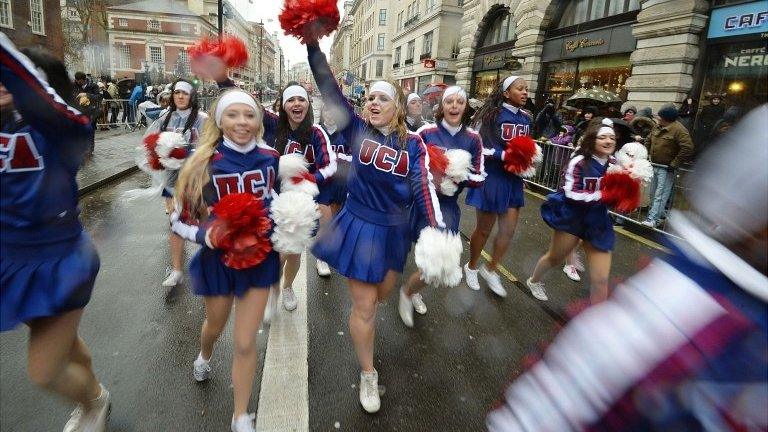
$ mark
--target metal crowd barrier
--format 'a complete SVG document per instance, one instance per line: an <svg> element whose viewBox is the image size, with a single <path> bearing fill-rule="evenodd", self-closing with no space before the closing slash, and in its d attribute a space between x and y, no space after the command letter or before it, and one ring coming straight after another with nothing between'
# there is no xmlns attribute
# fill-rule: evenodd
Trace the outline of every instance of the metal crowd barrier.
<svg viewBox="0 0 768 432"><path fill-rule="evenodd" d="M138 128L146 127L159 117L159 113L163 110L150 99L151 104L134 104L128 99L110 99L101 101L97 110L92 115L95 119L96 128L101 130L119 128L121 127L132 131ZM200 109L207 112L212 102L216 98L213 96L199 97Z"/></svg>
<svg viewBox="0 0 768 432"><path fill-rule="evenodd" d="M549 191L554 192L562 186L562 171L566 168L574 149L573 147L555 144L551 142L537 141L542 148L543 160L534 177L526 180L526 182L532 184ZM686 185L685 178L693 171L686 168L679 168L675 171L672 192L666 205L666 209L688 210L691 206L686 199ZM622 223L627 223L640 225L646 218L651 206L653 199L651 188L652 184L643 185L641 192L642 196L640 208L630 214L610 213ZM661 219L655 228L647 227L656 231L668 234L668 228L666 219ZM657 167L667 167L659 164L652 164Z"/></svg>

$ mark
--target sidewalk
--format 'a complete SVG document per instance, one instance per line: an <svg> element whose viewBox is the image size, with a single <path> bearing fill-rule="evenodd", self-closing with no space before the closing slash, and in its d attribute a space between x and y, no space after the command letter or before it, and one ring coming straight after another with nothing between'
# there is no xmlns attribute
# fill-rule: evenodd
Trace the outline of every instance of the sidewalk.
<svg viewBox="0 0 768 432"><path fill-rule="evenodd" d="M94 153L93 157L85 161L77 174L78 190L80 197L108 183L137 171L135 162L136 152L135 148L140 145L142 137L146 128L120 134L115 131L97 132Z"/></svg>

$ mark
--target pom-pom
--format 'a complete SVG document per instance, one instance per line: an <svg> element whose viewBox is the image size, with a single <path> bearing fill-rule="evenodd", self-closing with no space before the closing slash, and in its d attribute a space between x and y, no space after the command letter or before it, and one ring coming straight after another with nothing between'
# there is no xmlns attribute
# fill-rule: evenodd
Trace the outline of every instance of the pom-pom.
<svg viewBox="0 0 768 432"><path fill-rule="evenodd" d="M311 196L299 191L284 191L271 201L270 213L275 225L274 231L271 237L275 250L281 253L294 254L301 254L305 248L311 244L320 214L318 205Z"/></svg>
<svg viewBox="0 0 768 432"><path fill-rule="evenodd" d="M279 17L280 24L286 35L291 35L296 37L304 43L317 41L321 38L330 34L338 27L340 19L339 11L335 0L286 0L284 7Z"/></svg>
<svg viewBox="0 0 768 432"><path fill-rule="evenodd" d="M146 156L149 168L153 170L162 170L163 168L162 164L160 163L160 159L156 149L160 137L160 133L153 133L146 136L143 141L143 146L146 152Z"/></svg>
<svg viewBox="0 0 768 432"><path fill-rule="evenodd" d="M162 132L156 142L155 149L158 161L164 169L176 170L180 169L187 154L186 146L187 144L184 138L180 133L172 132Z"/></svg>
<svg viewBox="0 0 768 432"><path fill-rule="evenodd" d="M445 157L447 158L448 162L445 172L446 176L450 177L454 182L459 183L468 180L470 174L471 164L471 154L465 150L457 149L450 149L445 152Z"/></svg>
<svg viewBox="0 0 768 432"><path fill-rule="evenodd" d="M224 196L219 202L214 205L212 212L216 217L213 221L210 228L210 240L215 247L224 251L221 259L226 266L235 269L243 269L255 266L264 261L272 248L269 237L272 223L268 216L262 200L249 193L237 193Z"/></svg>
<svg viewBox="0 0 768 432"><path fill-rule="evenodd" d="M246 64L248 57L248 52L245 43L235 36L229 35L223 35L221 39L205 37L192 46L187 49L191 60L195 61L207 56L213 56L222 60L228 67L232 68L242 66Z"/></svg>
<svg viewBox="0 0 768 432"><path fill-rule="evenodd" d="M429 159L429 168L433 175L444 175L446 171L448 164L448 160L443 149L434 145L427 145L427 151Z"/></svg>
<svg viewBox="0 0 768 432"><path fill-rule="evenodd" d="M648 154L647 150L644 145L636 142L631 142L624 145L621 149L616 152L616 159L620 167L618 170L627 171L633 178L638 179L644 183L649 183L653 176L653 165L647 160ZM618 169L610 166L609 171L615 171Z"/></svg>
<svg viewBox="0 0 768 432"><path fill-rule="evenodd" d="M279 162L278 175L280 179L282 191L298 191L306 194L312 197L316 196L320 193L317 185L314 181L314 177L309 179L308 163L302 155L295 153L281 156Z"/></svg>
<svg viewBox="0 0 768 432"><path fill-rule="evenodd" d="M460 262L462 250L461 240L458 235L431 227L425 227L421 232L415 247L414 257L417 266L421 272L421 279L428 284L451 287L456 286L461 281L462 273Z"/></svg>
<svg viewBox="0 0 768 432"><path fill-rule="evenodd" d="M603 203L619 212L625 213L629 213L635 210L639 205L641 200L640 191L640 181L634 178L627 171L609 171L601 180L600 186L601 192L601 199Z"/></svg>
<svg viewBox="0 0 768 432"><path fill-rule="evenodd" d="M503 156L504 168L509 172L524 177L532 177L535 173L535 164L539 162L543 159L541 149L530 136L518 136L508 141Z"/></svg>

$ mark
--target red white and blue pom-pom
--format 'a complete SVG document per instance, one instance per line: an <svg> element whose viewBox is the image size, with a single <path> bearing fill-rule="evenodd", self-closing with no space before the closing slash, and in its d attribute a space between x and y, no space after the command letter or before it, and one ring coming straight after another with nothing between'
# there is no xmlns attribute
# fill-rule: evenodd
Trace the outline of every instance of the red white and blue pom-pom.
<svg viewBox="0 0 768 432"><path fill-rule="evenodd" d="M601 199L603 203L621 213L629 213L637 209L641 200L640 180L632 177L628 171L622 170L608 171L602 178L600 183Z"/></svg>
<svg viewBox="0 0 768 432"><path fill-rule="evenodd" d="M448 163L445 172L445 176L440 184L441 193L447 196L453 196L458 190L458 185L469 179L471 164L471 154L465 150L457 149L448 149L445 153Z"/></svg>
<svg viewBox="0 0 768 432"><path fill-rule="evenodd" d="M502 157L504 167L506 171L519 176L528 178L535 175L535 166L543 160L543 155L540 147L530 136L518 136L508 141Z"/></svg>
<svg viewBox="0 0 768 432"><path fill-rule="evenodd" d="M180 169L188 153L186 149L186 141L181 134L174 132L161 132L149 134L144 138L143 143L144 156L146 161L139 161L138 166L157 171L167 169L176 170Z"/></svg>
<svg viewBox="0 0 768 432"><path fill-rule="evenodd" d="M291 35L296 37L303 43L314 42L325 36L329 35L338 27L340 19L339 11L335 0L285 0L284 6L279 18L280 24L286 35Z"/></svg>
<svg viewBox="0 0 768 432"><path fill-rule="evenodd" d="M213 206L212 213L215 217L208 231L207 240L215 247L224 251L221 259L226 266L235 269L243 269L255 266L264 261L272 248L269 236L272 224L262 200L249 193L237 193L226 195L217 203Z"/></svg>
<svg viewBox="0 0 768 432"><path fill-rule="evenodd" d="M637 179L646 184L650 182L653 176L653 167L648 158L648 152L646 148L643 144L635 142L631 142L623 145L616 153L616 158L619 169L613 166L609 167L609 173L618 169L627 171L633 178Z"/></svg>
<svg viewBox="0 0 768 432"><path fill-rule="evenodd" d="M232 68L242 66L246 64L248 57L248 52L245 43L237 37L232 35L224 35L220 38L215 38L205 37L187 49L191 61L194 62L208 56L216 57L222 60L228 67Z"/></svg>
<svg viewBox="0 0 768 432"><path fill-rule="evenodd" d="M431 227L425 227L420 233L414 252L415 263L421 272L421 280L430 285L452 287L458 285L461 280L462 274L460 262L462 250L461 240L457 234Z"/></svg>
<svg viewBox="0 0 768 432"><path fill-rule="evenodd" d="M312 196L297 190L291 190L282 192L272 200L270 207L270 214L275 226L271 239L276 251L287 254L300 254L312 243L320 214L319 208Z"/></svg>
<svg viewBox="0 0 768 432"><path fill-rule="evenodd" d="M278 175L280 179L282 192L289 191L298 191L304 193L313 197L319 195L319 190L313 175L309 173L308 166L309 164L302 155L295 153L281 156L279 162Z"/></svg>

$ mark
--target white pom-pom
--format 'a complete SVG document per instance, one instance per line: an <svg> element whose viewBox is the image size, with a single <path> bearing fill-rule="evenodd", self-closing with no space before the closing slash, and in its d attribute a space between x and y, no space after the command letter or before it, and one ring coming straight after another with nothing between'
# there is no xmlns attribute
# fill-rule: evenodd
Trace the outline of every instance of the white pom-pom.
<svg viewBox="0 0 768 432"><path fill-rule="evenodd" d="M626 171L632 177L646 183L650 182L653 176L653 165L647 160L648 152L644 145L636 142L632 142L624 144L621 149L616 152L616 160L619 168L613 168L611 172L619 170Z"/></svg>
<svg viewBox="0 0 768 432"><path fill-rule="evenodd" d="M653 177L653 167L650 161L643 159L639 159L634 161L625 167L629 172L630 176L643 182L643 183L647 183L651 181Z"/></svg>
<svg viewBox="0 0 768 432"><path fill-rule="evenodd" d="M320 214L318 205L310 195L297 191L284 191L272 200L270 207L270 216L274 223L274 230L271 236L274 249L280 253L295 254L300 254L311 244Z"/></svg>
<svg viewBox="0 0 768 432"><path fill-rule="evenodd" d="M445 155L448 160L448 166L447 164L445 175L450 178L453 182L458 183L468 180L471 166L471 154L465 150L457 149L450 149L445 152Z"/></svg>
<svg viewBox="0 0 768 432"><path fill-rule="evenodd" d="M182 134L175 132L162 132L159 136L155 150L159 158L160 163L167 169L174 170L180 169L185 159L177 159L169 156L174 149L181 148L185 148L187 144Z"/></svg>
<svg viewBox="0 0 768 432"><path fill-rule="evenodd" d="M297 191L309 195L313 197L319 195L319 190L316 183L307 180L303 180L294 184L293 178L301 177L308 172L308 163L302 155L295 153L281 156L279 162L278 175L281 180L281 191Z"/></svg>
<svg viewBox="0 0 768 432"><path fill-rule="evenodd" d="M148 188L131 189L126 191L121 194L122 199L126 201L132 201L138 199L146 200L159 198L168 181L168 175L165 170L155 170L151 168L148 161L148 157L146 149L142 146L136 148L137 151L136 162L137 167L142 171L148 174L151 178L152 186Z"/></svg>
<svg viewBox="0 0 768 432"><path fill-rule="evenodd" d="M417 266L421 272L421 279L428 284L452 287L457 285L461 281L462 273L460 262L462 250L462 244L458 235L427 226L421 232L415 247L414 257Z"/></svg>
<svg viewBox="0 0 768 432"><path fill-rule="evenodd" d="M440 186L439 184L440 193L445 196L451 196L455 195L458 190L458 186L456 183L446 176L441 181Z"/></svg>

